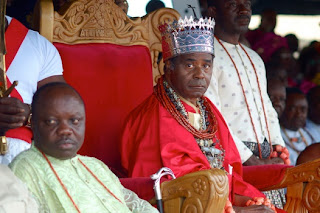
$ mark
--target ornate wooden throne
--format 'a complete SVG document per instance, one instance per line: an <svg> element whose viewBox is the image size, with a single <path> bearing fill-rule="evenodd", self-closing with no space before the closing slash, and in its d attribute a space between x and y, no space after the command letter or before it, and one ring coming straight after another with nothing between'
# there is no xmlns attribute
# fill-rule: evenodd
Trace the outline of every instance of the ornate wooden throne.
<svg viewBox="0 0 320 213"><path fill-rule="evenodd" d="M120 155L118 149L118 145L124 120L128 113L148 96L152 93L154 84L158 76L162 73L163 63L159 55L161 51L161 37L158 28L159 24L169 20L178 19L179 15L175 10L166 8L154 12L146 17L131 19L111 0L77 0L66 4L58 11L54 11L52 0L41 0L37 6L35 14L40 15L35 20L41 34L56 46L61 56L64 69L64 77L68 83L75 87L84 99L87 117L85 141L80 153L86 155L93 156L103 161L120 177L124 177L120 162ZM161 186L162 190L165 212L222 212L228 195L228 180L224 172L216 169L204 172L190 174L178 179L164 182ZM123 184L137 193L141 197L147 199L154 197L152 189L153 183L150 178L120 178Z"/></svg>
<svg viewBox="0 0 320 213"><path fill-rule="evenodd" d="M62 58L64 69L64 76L67 82L76 88L84 99L87 113L87 126L85 144L79 153L96 157L104 162L120 177L124 176L120 164L120 155L118 149L118 143L124 119L128 113L152 92L152 88L158 76L162 74L163 63L159 55L161 51L161 39L158 25L162 22L178 18L179 14L175 10L169 9L161 9L141 18L131 19L110 0L79 0L68 3L62 7L60 11L54 12L52 0L40 0L35 14L39 15L35 20L40 33L53 43L57 48ZM283 187L288 187L286 211L294 213L320 212L320 160L292 168L284 166L261 166L244 168L244 179L262 190L276 189ZM211 170L190 174L175 180L165 182L161 185L164 203L165 212L222 212L228 193L228 181L226 176L221 170ZM151 178L121 178L122 183L127 187L132 189L142 197L149 200L153 195ZM268 182L260 181L262 176L270 177Z"/></svg>

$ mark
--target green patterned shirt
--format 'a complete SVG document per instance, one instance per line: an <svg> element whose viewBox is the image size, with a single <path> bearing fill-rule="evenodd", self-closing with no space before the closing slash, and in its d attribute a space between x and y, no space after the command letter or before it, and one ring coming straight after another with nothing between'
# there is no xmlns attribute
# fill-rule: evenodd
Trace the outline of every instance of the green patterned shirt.
<svg viewBox="0 0 320 213"><path fill-rule="evenodd" d="M139 213L154 213L159 212L146 201L139 199L135 193L123 187L118 179L109 169L104 163L94 158L78 155L70 159L62 160L47 156L56 172L67 189L70 195L82 213L109 213L125 213L130 212ZM72 213L77 211L71 200L66 193L53 172L48 163L36 147L33 144L30 149L19 154L9 166L18 178L19 177L28 187L37 200L40 207L40 212L65 213ZM121 200L121 203L107 191L89 172L80 162L79 158L117 198Z"/></svg>

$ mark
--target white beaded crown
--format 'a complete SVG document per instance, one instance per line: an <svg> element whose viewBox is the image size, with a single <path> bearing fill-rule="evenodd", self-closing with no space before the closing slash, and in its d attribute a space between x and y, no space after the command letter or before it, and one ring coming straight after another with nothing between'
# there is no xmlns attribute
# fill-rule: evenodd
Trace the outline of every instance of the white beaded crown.
<svg viewBox="0 0 320 213"><path fill-rule="evenodd" d="M162 36L162 43L163 57L164 61L179 55L187 53L202 52L209 53L214 55L214 29L215 23L214 19L208 18L196 20L192 16L188 19L186 16L185 19L180 18L177 22L176 20L171 23L166 23L158 27L160 31Z"/></svg>

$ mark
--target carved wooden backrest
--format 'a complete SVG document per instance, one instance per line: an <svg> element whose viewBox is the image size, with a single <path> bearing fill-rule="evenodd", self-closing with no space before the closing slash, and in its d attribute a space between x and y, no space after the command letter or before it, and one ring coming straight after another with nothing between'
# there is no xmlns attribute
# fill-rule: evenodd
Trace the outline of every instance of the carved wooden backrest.
<svg viewBox="0 0 320 213"><path fill-rule="evenodd" d="M186 175L174 180L163 182L161 185L162 194L164 203L164 212L189 212L210 213L214 212L219 213L223 212L229 193L228 178L226 174L223 170L217 169L213 169L209 170L205 170L192 173Z"/></svg>
<svg viewBox="0 0 320 213"><path fill-rule="evenodd" d="M312 161L287 169L284 177L279 184L265 188L259 190L269 190L282 188L287 187L287 201L284 210L290 213L320 213L320 159Z"/></svg>
<svg viewBox="0 0 320 213"><path fill-rule="evenodd" d="M41 14L38 23L40 33L50 41L68 44L95 43L109 43L121 45L143 45L149 48L151 55L154 84L159 75L163 73L163 61L158 58L159 54L162 50L161 45L161 36L157 26L161 23L171 21L180 17L179 13L173 9L167 8L163 8L141 18L130 19L114 2L114 0L78 0L71 2L66 6L67 10L62 10L58 12L53 12L53 7L52 0L41 0L39 9Z"/></svg>

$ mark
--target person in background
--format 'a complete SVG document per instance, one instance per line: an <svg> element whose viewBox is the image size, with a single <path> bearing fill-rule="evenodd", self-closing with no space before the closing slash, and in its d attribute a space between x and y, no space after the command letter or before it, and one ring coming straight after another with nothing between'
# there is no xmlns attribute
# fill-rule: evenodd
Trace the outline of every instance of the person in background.
<svg viewBox="0 0 320 213"><path fill-rule="evenodd" d="M239 43L240 35L246 33L251 17L251 0L245 0L225 1L223 0L208 0L208 14L215 19L216 23L215 32L215 51L216 57L214 61L213 74L206 95L215 105L224 117L230 129L240 154L243 165L283 164L287 158L280 159L276 156L271 156L274 150L274 146L278 145L280 153L285 151L285 144L281 136L280 128L277 113L274 109L267 93L266 74L264 64L259 55L251 49ZM279 208L283 207L284 199L284 193L273 192L267 192L269 197L274 199L273 203ZM278 193L277 197L274 193Z"/></svg>
<svg viewBox="0 0 320 213"><path fill-rule="evenodd" d="M18 155L10 165L10 167L14 174L24 182L39 204L40 212L85 212L89 213L98 212L114 213L115 212L155 213L159 212L146 201L139 199L135 193L123 187L118 179L109 169L105 164L95 158L78 155L77 152L81 147L83 143L85 134L85 109L83 101L77 91L67 84L58 82L47 84L39 89L34 95L32 105L32 111L33 115L31 123L34 134L34 142L29 150L27 150Z"/></svg>
<svg viewBox="0 0 320 213"><path fill-rule="evenodd" d="M273 106L277 113L279 118L280 118L285 108L286 98L286 88L282 81L278 78L270 78L272 79L268 79L267 89L268 93L269 96Z"/></svg>
<svg viewBox="0 0 320 213"><path fill-rule="evenodd" d="M288 34L284 37L287 39L288 46L290 51L293 56L295 52L298 52L299 48L299 41L295 34Z"/></svg>
<svg viewBox="0 0 320 213"><path fill-rule="evenodd" d="M281 66L277 65L273 65L269 64L266 67L266 75L268 83L270 79L277 79L281 81L282 84L286 87L288 87L288 77L287 70Z"/></svg>
<svg viewBox="0 0 320 213"><path fill-rule="evenodd" d="M126 15L128 13L129 5L127 1L128 0L115 0L115 4L117 4L124 12Z"/></svg>
<svg viewBox="0 0 320 213"><path fill-rule="evenodd" d="M301 53L299 59L299 63L301 67L301 71L303 74L303 79L299 87L306 95L310 89L318 85L320 85L320 79L319 81L320 75L320 43L317 42L304 49Z"/></svg>
<svg viewBox="0 0 320 213"><path fill-rule="evenodd" d="M309 107L308 108L308 118L306 122L306 125L305 130L309 132L315 140L316 142L320 142L320 86L313 87L315 88L310 89L307 95L307 99Z"/></svg>
<svg viewBox="0 0 320 213"><path fill-rule="evenodd" d="M160 0L151 0L147 3L146 8L146 13L148 14L158 9L166 7L165 6L165 4Z"/></svg>
<svg viewBox="0 0 320 213"><path fill-rule="evenodd" d="M292 165L295 165L297 158L301 151L303 151L306 147L315 142L316 142L314 138L308 132L304 130L306 123L308 108L308 103L306 98L303 92L297 88L287 88L286 93L287 96L285 109L280 119L281 127L281 133L284 140L285 140L286 146L289 151L290 155L290 160Z"/></svg>

